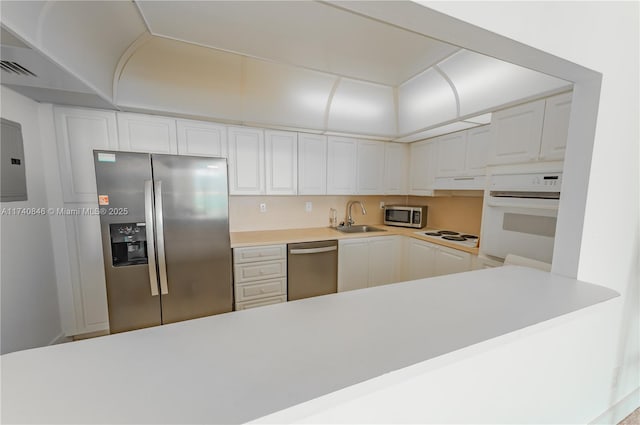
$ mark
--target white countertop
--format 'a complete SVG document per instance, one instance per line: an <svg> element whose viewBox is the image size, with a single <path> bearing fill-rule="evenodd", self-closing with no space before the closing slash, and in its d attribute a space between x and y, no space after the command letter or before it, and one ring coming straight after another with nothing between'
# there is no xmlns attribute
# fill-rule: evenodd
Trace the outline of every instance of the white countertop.
<svg viewBox="0 0 640 425"><path fill-rule="evenodd" d="M10 423L29 422L52 423L228 423L246 422L404 367L416 364L619 296L614 290L523 267L508 266L335 294L87 340L2 355L2 421Z"/></svg>
<svg viewBox="0 0 640 425"><path fill-rule="evenodd" d="M281 244L327 240L335 240L399 235L422 240L436 244L445 246L478 255L478 247L460 245L458 243L417 234L418 231L426 232L434 229L426 228L420 229L401 227L397 227L380 224L372 224L371 226L385 230L381 232L355 233L344 233L330 227L314 228L289 229L258 231L231 232L230 236L231 248L235 248L277 244Z"/></svg>

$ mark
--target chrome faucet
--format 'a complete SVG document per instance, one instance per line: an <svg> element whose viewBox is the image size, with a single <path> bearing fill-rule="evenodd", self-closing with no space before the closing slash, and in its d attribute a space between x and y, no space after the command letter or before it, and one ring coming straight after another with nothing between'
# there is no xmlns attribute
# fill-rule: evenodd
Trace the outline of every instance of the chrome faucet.
<svg viewBox="0 0 640 425"><path fill-rule="evenodd" d="M345 224L345 226L350 226L355 223L353 219L352 218L351 209L352 205L357 203L361 206L362 214L366 216L366 210L362 202L357 200L355 201L349 201L346 208L347 210L347 218Z"/></svg>

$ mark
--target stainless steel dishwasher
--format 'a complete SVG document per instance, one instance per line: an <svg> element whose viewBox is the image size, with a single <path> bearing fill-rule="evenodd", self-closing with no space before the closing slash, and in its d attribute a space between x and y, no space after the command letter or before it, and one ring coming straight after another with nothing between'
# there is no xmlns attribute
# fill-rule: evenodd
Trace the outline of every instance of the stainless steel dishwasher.
<svg viewBox="0 0 640 425"><path fill-rule="evenodd" d="M288 284L287 297L289 301L338 292L337 290L338 244L336 240L322 241L288 244Z"/></svg>

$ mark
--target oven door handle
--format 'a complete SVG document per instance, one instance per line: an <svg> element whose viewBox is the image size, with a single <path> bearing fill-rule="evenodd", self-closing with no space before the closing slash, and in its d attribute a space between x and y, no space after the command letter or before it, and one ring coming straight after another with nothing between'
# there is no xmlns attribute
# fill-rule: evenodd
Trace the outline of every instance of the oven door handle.
<svg viewBox="0 0 640 425"><path fill-rule="evenodd" d="M553 210L557 211L559 206L559 201L551 199L527 199L519 198L521 199L509 198L499 198L489 197L486 203L488 207L505 208L519 208L539 210Z"/></svg>

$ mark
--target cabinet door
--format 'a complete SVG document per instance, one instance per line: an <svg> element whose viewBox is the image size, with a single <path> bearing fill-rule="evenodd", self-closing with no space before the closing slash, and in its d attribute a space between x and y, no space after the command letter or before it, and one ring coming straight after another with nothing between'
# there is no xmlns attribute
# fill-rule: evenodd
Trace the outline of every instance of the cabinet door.
<svg viewBox="0 0 640 425"><path fill-rule="evenodd" d="M140 114L126 113L117 113L118 131L120 149L124 151L156 153L177 154L177 141L176 122L174 119Z"/></svg>
<svg viewBox="0 0 640 425"><path fill-rule="evenodd" d="M466 147L467 145L467 133L463 131L439 137L437 141L438 145L437 162L436 177L444 177L461 176L465 174Z"/></svg>
<svg viewBox="0 0 640 425"><path fill-rule="evenodd" d="M529 162L538 160L541 138L545 104L544 99L535 102L529 103L493 113L491 128L491 139L488 162L491 165Z"/></svg>
<svg viewBox="0 0 640 425"><path fill-rule="evenodd" d="M467 131L467 148L465 165L466 163L466 174L474 176L486 174L486 169L489 145L490 141L490 126L486 125L472 129Z"/></svg>
<svg viewBox="0 0 640 425"><path fill-rule="evenodd" d="M97 196L93 153L93 149L118 150L116 116L113 112L55 107L54 112L56 131L56 135L64 202L70 202L75 203L88 202L95 203Z"/></svg>
<svg viewBox="0 0 640 425"><path fill-rule="evenodd" d="M400 275L400 264L401 260L400 253L400 238L393 236L387 236L376 238L369 238L369 276L368 287L376 286L398 282L401 280Z"/></svg>
<svg viewBox="0 0 640 425"><path fill-rule="evenodd" d="M503 262L496 260L491 259L483 256L476 256L478 255L472 257L472 270L479 270L489 268L499 267L503 265Z"/></svg>
<svg viewBox="0 0 640 425"><path fill-rule="evenodd" d="M471 254L461 251L440 246L437 249L435 255L435 275L437 276L463 272L471 270Z"/></svg>
<svg viewBox="0 0 640 425"><path fill-rule="evenodd" d="M203 156L220 157L227 157L227 139L226 128L224 125L190 120L177 120L177 146L179 155Z"/></svg>
<svg viewBox="0 0 640 425"><path fill-rule="evenodd" d="M297 152L298 144L297 133L293 132L265 130L265 159L266 181L266 194L271 195L297 195L297 167L298 163Z"/></svg>
<svg viewBox="0 0 640 425"><path fill-rule="evenodd" d="M411 195L425 196L429 196L433 194L433 186L435 178L435 171L437 156L437 145L435 141L423 141L410 144L410 189L409 191Z"/></svg>
<svg viewBox="0 0 640 425"><path fill-rule="evenodd" d="M246 127L229 127L228 130L229 187L230 195L260 195L265 193L264 164L265 163L264 138L263 130Z"/></svg>
<svg viewBox="0 0 640 425"><path fill-rule="evenodd" d="M102 244L99 215L74 215L65 217L65 224L70 253L70 273L73 292L76 326L76 333L80 334L109 329L106 288L102 250ZM96 207L95 203L82 205L80 207L92 208Z"/></svg>
<svg viewBox="0 0 640 425"><path fill-rule="evenodd" d="M412 280L425 278L435 276L435 255L437 248L435 245L415 239L409 239L407 266L407 279Z"/></svg>
<svg viewBox="0 0 640 425"><path fill-rule="evenodd" d="M327 194L332 195L351 195L356 193L357 145L356 140L342 137L328 137L327 180Z"/></svg>
<svg viewBox="0 0 640 425"><path fill-rule="evenodd" d="M326 186L327 180L326 176L327 166L327 136L299 133L298 136L298 194L303 195L324 195L328 192Z"/></svg>
<svg viewBox="0 0 640 425"><path fill-rule="evenodd" d="M566 93L551 97L546 100L540 155L540 160L560 160L564 158L568 132L570 114L572 98L572 93Z"/></svg>
<svg viewBox="0 0 640 425"><path fill-rule="evenodd" d="M384 142L368 141L360 140L357 144L357 193L365 195L383 194L384 190L383 188L384 180L384 166L385 162L384 153Z"/></svg>
<svg viewBox="0 0 640 425"><path fill-rule="evenodd" d="M407 194L408 155L408 148L406 144L387 142L385 145L385 157L384 180L384 194L403 195Z"/></svg>
<svg viewBox="0 0 640 425"><path fill-rule="evenodd" d="M354 240L339 240L339 246L338 277L338 292L360 289L368 287L369 275L369 242L364 239L358 239Z"/></svg>

